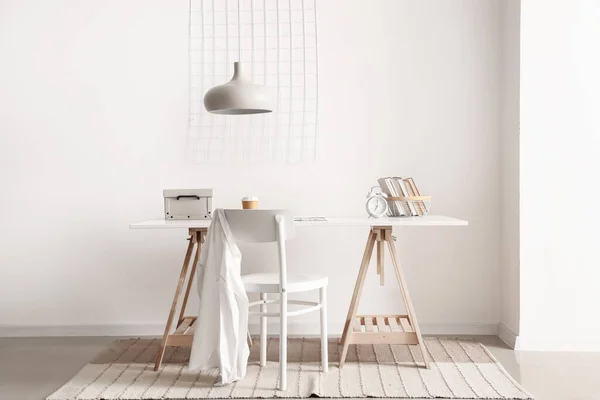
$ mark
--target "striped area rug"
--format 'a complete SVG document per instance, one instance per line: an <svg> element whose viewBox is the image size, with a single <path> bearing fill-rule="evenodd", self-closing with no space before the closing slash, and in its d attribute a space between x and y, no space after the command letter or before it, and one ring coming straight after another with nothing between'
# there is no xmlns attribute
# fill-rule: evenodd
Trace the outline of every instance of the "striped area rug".
<svg viewBox="0 0 600 400"><path fill-rule="evenodd" d="M268 365L260 368L258 344L253 347L249 361L247 376L242 380L228 386L214 386L217 376L215 369L191 372L187 368L190 348L168 347L160 372L153 372L153 362L159 346L159 339L129 339L116 342L109 350L87 365L65 385L46 399L50 400L153 399L254 398L288 397L292 398L319 397L342 398L348 397L480 399L532 399L531 395L513 380L481 343L464 340L428 338L424 340L433 363L430 370L415 366L414 361L421 362L422 354L417 346L395 345L351 345L345 367L341 370L336 366L341 349L337 339L331 339L329 345L330 370L327 374L320 373L320 346L318 338L290 338L288 346L288 390L284 392L276 391L278 376L278 340L274 338L268 340Z"/></svg>

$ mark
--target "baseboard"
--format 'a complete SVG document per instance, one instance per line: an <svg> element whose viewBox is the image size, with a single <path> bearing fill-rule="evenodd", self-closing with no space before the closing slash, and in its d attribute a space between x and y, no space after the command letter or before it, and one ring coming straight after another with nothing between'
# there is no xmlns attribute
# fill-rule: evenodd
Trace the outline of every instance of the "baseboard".
<svg viewBox="0 0 600 400"><path fill-rule="evenodd" d="M511 348L515 350L519 350L519 336L513 331L502 323L499 323L497 329L497 334L499 338Z"/></svg>
<svg viewBox="0 0 600 400"><path fill-rule="evenodd" d="M121 324L89 325L24 325L20 326L0 325L0 337L48 337L83 336L159 336L163 334L164 324ZM422 333L426 335L459 335L463 336L474 335L496 335L499 331L498 324L490 323L425 323L420 325ZM319 334L319 324L312 321L290 321L288 325L288 334L296 336L304 335L311 336ZM344 321L329 321L328 326L328 331L331 336L341 335ZM257 334L259 330L259 323L249 323L249 329L252 334ZM269 322L268 332L278 332L278 324Z"/></svg>

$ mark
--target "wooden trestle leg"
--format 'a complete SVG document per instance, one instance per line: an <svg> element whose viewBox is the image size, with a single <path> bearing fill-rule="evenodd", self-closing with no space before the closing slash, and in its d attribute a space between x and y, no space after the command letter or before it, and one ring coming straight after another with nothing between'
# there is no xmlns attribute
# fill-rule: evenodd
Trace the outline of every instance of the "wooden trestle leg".
<svg viewBox="0 0 600 400"><path fill-rule="evenodd" d="M424 344L410 297L403 272L399 263L391 226L374 226L370 230L364 253L347 316L341 341L342 347L339 368L343 367L348 350L349 344L402 344L419 345L422 352L425 367L429 369L429 360L427 351ZM357 310L373 251L376 241L377 243L377 272L380 277L380 285L384 284L383 249L387 242L392 262L406 309L408 315L357 315Z"/></svg>
<svg viewBox="0 0 600 400"><path fill-rule="evenodd" d="M203 240L207 230L206 228L189 228L190 238L185 257L167 320L159 351L157 355L154 370L158 371L162 363L166 347L173 346L191 346L195 321L197 317L185 317L185 311L191 288ZM182 290L187 278L188 282L180 310L179 316L174 334L170 334ZM194 247L196 250L193 258L191 272L188 273L191 259L194 252Z"/></svg>

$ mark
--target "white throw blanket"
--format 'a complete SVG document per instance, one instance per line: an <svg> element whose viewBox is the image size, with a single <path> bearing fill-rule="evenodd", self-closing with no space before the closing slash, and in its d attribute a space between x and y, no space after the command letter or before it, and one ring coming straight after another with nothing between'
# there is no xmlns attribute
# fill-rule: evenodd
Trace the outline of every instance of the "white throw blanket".
<svg viewBox="0 0 600 400"><path fill-rule="evenodd" d="M241 277L241 254L235 242L222 209L216 209L213 215L213 219L200 255L197 271L198 290L200 301L199 311L193 341L189 366L190 370L218 367L221 379L220 384L225 385L245 377L249 350L247 341L248 311L248 300Z"/></svg>

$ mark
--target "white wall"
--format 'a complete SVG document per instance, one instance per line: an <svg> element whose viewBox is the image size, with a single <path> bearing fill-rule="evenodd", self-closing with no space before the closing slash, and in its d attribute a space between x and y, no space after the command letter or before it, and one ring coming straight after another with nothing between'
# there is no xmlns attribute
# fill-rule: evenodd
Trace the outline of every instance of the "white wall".
<svg viewBox="0 0 600 400"><path fill-rule="evenodd" d="M214 187L219 207L238 207L241 195L259 195L262 207L288 207L304 215L364 215L364 195L377 178L388 174L414 176L422 191L433 196L433 212L469 219L469 228L421 228L398 232L399 244L415 307L425 331L456 333L492 333L500 319L499 252L499 3L495 1L318 1L321 160L311 165L191 165L187 132L188 2L183 0L77 1L5 0L0 3L0 220L0 321L4 334L40 332L28 326L56 326L54 333L161 332L186 244L185 232L129 231L128 223L162 215L162 188ZM337 229L302 231L290 247L291 269L327 273L330 277L330 318L334 333L341 331L367 232L361 228ZM374 271L364 290L363 310L395 311L401 299L392 280L380 289ZM264 255L262 251L245 249L245 268L252 271Z"/></svg>
<svg viewBox="0 0 600 400"><path fill-rule="evenodd" d="M500 269L502 286L501 297L502 310L501 315L500 337L515 348L519 331L519 280L520 276L519 265L519 240L520 236L519 225L519 97L520 93L519 89L520 7L520 0L503 0L502 7L501 38L502 42L501 99L500 107L501 115L500 125L501 173L501 194L500 224L501 230Z"/></svg>
<svg viewBox="0 0 600 400"><path fill-rule="evenodd" d="M591 0L561 1L528 0L522 3L521 28L521 121L520 177L521 183L521 301L520 344L522 349L541 350L600 350L600 321L597 316L600 303L600 253L598 249L598 229L600 218L596 211L599 195L597 181L600 168L600 63L600 2Z"/></svg>

